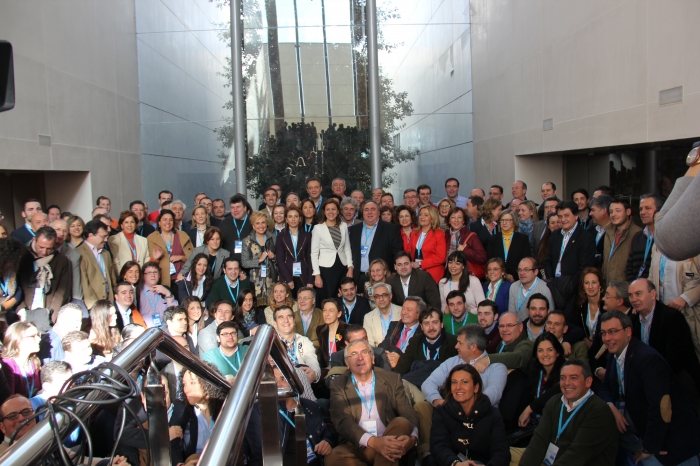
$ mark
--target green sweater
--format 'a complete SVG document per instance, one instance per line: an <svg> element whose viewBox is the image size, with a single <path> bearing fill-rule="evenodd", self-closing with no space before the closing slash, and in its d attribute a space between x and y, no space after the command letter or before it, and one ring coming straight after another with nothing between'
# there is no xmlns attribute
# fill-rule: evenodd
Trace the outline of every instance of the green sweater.
<svg viewBox="0 0 700 466"><path fill-rule="evenodd" d="M238 281L239 285L238 289L236 288L231 288L229 293L229 288L226 282L224 274L213 282L211 289L207 298L207 303L211 303L218 300L225 300L233 303L233 298L237 298L241 290L248 289L255 291L248 279Z"/></svg>
<svg viewBox="0 0 700 466"><path fill-rule="evenodd" d="M618 445L618 433L614 417L611 410L605 402L596 395L592 395L577 412L562 434L557 443L559 450L553 465L570 466L614 466ZM540 422L535 431L532 439L520 461L520 466L541 466L550 443L554 443L557 434L560 412L562 405L561 396L556 396L549 400L544 409ZM570 414L564 407L563 424L567 421Z"/></svg>
<svg viewBox="0 0 700 466"><path fill-rule="evenodd" d="M236 376L247 351L248 347L247 345L238 345L238 350L232 356L227 357L221 352L219 347L207 351L203 354L202 359L215 365L224 376L230 375L235 377Z"/></svg>
<svg viewBox="0 0 700 466"><path fill-rule="evenodd" d="M489 359L491 363L500 363L505 365L508 370L519 369L526 371L532 356L534 341L529 340L525 331L516 340L504 346L502 351L493 354L489 354ZM497 348L500 350L500 346Z"/></svg>
<svg viewBox="0 0 700 466"><path fill-rule="evenodd" d="M448 334L454 335L456 336L459 329L463 326L467 324L476 323L478 324L478 316L467 311L466 311L461 322L455 321L453 320L453 316L449 314L443 314L443 322L444 328Z"/></svg>

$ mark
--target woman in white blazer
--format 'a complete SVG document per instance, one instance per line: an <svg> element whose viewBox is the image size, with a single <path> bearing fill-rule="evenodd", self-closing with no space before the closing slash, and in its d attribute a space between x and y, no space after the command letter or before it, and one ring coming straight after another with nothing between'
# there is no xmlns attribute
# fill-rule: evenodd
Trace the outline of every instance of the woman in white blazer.
<svg viewBox="0 0 700 466"><path fill-rule="evenodd" d="M150 260L149 248L147 239L135 233L138 222L136 216L129 210L121 212L118 223L121 231L117 234L109 237L108 242L113 259L113 265L118 276L122 267L126 262L133 261L138 263L141 267Z"/></svg>
<svg viewBox="0 0 700 466"><path fill-rule="evenodd" d="M353 265L347 226L339 217L340 210L339 203L335 198L325 200L320 210L320 221L314 228L312 233L311 254L312 272L317 290L316 302L319 303L324 299L337 298L339 287L341 279L346 276L353 278Z"/></svg>

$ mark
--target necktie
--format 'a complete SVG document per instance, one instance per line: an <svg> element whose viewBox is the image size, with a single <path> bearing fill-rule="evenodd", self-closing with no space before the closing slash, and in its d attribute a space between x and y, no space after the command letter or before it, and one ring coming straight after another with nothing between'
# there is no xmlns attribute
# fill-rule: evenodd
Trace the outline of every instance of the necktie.
<svg viewBox="0 0 700 466"><path fill-rule="evenodd" d="M402 350L402 352L406 344L406 342L408 335L410 329L407 326L405 329L404 327L403 333L399 342L399 346Z"/></svg>

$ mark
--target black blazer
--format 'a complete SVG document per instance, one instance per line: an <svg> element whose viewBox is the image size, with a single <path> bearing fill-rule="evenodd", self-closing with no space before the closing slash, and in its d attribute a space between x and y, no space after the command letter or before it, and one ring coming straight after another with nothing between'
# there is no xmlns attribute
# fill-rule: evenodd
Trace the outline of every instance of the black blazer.
<svg viewBox="0 0 700 466"><path fill-rule="evenodd" d="M430 434L430 449L434 463L438 466L449 466L456 461L461 461L457 454L468 454L470 459L491 466L508 466L510 462L510 449L504 423L498 408L492 407L488 396L483 395L474 407L473 413L466 415L458 402L451 398L441 406L434 409Z"/></svg>
<svg viewBox="0 0 700 466"><path fill-rule="evenodd" d="M386 351L391 351L401 353L401 352L398 346L402 333L405 327L403 322L399 321L392 321L387 331L385 338L379 346ZM419 323L415 332L410 338L406 349L408 349L408 345L415 339L420 340L423 338L423 332Z"/></svg>
<svg viewBox="0 0 700 466"><path fill-rule="evenodd" d="M223 220L219 225L219 227L222 232L222 242L221 247L230 252L230 256L241 263L241 253L235 253L235 241L243 241L253 230L250 220L247 216L244 226L242 221L237 220L238 228L242 227L240 236L237 229L234 227L233 219L230 217Z"/></svg>
<svg viewBox="0 0 700 466"><path fill-rule="evenodd" d="M595 331L592 335L586 323L586 316L588 312L588 304L584 303L578 310L577 316L578 320L569 324L569 331L565 334L564 339L573 345L576 341L568 341L567 336L572 333L573 328L582 330L584 337L590 339L592 344L588 351L588 356L590 367L594 370L600 367L605 367L607 355L603 353L600 358L596 359L595 356L603 345L602 339L600 335L602 321L602 317L606 311L603 308L603 301L601 298L599 306L599 315Z"/></svg>
<svg viewBox="0 0 700 466"><path fill-rule="evenodd" d="M419 296L425 301L427 305L435 308L442 309L440 294L437 285L431 275L424 271L417 269L412 269L408 290L409 296ZM386 282L392 287L392 302L399 306L403 305L405 298L400 276L396 273L387 278Z"/></svg>
<svg viewBox="0 0 700 466"><path fill-rule="evenodd" d="M676 465L700 453L700 423L694 410L679 386L671 369L659 352L633 337L627 348L624 365L624 392L625 406L643 443L643 449L656 455L657 459L664 465ZM614 354L608 354L606 372L598 394L606 402L611 403L619 399L619 387L616 362ZM667 455L659 455L660 451L667 451ZM664 418L671 419L667 423Z"/></svg>
<svg viewBox="0 0 700 466"><path fill-rule="evenodd" d="M198 437L198 423L194 408L186 402L175 400L173 403L173 412L170 422L170 426L180 426L184 432L188 428L190 433L189 443L185 445L184 438L177 438L171 442L171 455L172 464L177 464L184 463L187 458L196 452L196 448Z"/></svg>
<svg viewBox="0 0 700 466"><path fill-rule="evenodd" d="M405 352L400 357L394 371L403 375L410 371L414 361L426 361L425 353L423 347L424 339L422 335L421 338L411 338ZM457 356L456 346L457 342L457 337L448 333L443 330L445 338L438 352L438 361L443 362L453 356Z"/></svg>
<svg viewBox="0 0 700 466"><path fill-rule="evenodd" d="M136 228L135 233L143 237L148 237L148 236L156 231L154 227L149 223L147 219L146 220L145 218L140 227Z"/></svg>
<svg viewBox="0 0 700 466"><path fill-rule="evenodd" d="M186 230L184 230L189 237L192 242L192 247L197 247L197 228L189 228Z"/></svg>
<svg viewBox="0 0 700 466"><path fill-rule="evenodd" d="M690 329L686 319L682 313L656 300L649 339L649 345L662 355L676 375L684 371L688 372L700 393L700 363L695 352ZM641 324L639 314L632 314L633 330L633 335L641 341Z"/></svg>
<svg viewBox="0 0 700 466"><path fill-rule="evenodd" d="M555 277L555 273L559 259L563 240L562 229L555 230L550 237L547 254L543 263L543 267L548 280L553 281L563 300L570 304L576 299L580 277L583 270L587 267L595 266L595 235L578 225L567 244L561 260L561 277Z"/></svg>
<svg viewBox="0 0 700 466"><path fill-rule="evenodd" d="M350 320L346 323L352 324L363 325L364 317L367 313L371 312L371 308L368 299L358 294L356 296L356 303L350 315ZM342 320L345 321L345 315L347 308L345 302L343 298L339 298L343 308L343 315Z"/></svg>
<svg viewBox="0 0 700 466"><path fill-rule="evenodd" d="M194 290L191 280L184 279L177 282L178 292L178 299L180 303L184 298L192 295ZM204 286L203 288L203 294L200 299L204 305L209 292Z"/></svg>
<svg viewBox="0 0 700 466"><path fill-rule="evenodd" d="M492 235L488 229L481 221L481 216L476 221L469 223L469 230L477 234L485 250L486 250L490 239Z"/></svg>
<svg viewBox="0 0 700 466"><path fill-rule="evenodd" d="M503 259L506 263L506 272L516 278L518 277L517 270L519 263L523 258L531 256L530 243L527 235L518 232L514 232L506 261L505 252L503 244L503 234L500 232L495 235L490 236L486 250L488 259L499 257Z"/></svg>
<svg viewBox="0 0 700 466"><path fill-rule="evenodd" d="M389 266L391 272L393 269L394 255L403 250L403 244L398 225L379 220L377 224L372 243L368 255L369 264L376 259L383 259ZM361 250L362 234L364 223L360 223L349 228L350 243L354 268L354 279L356 284L360 287L359 279L361 271Z"/></svg>
<svg viewBox="0 0 700 466"><path fill-rule="evenodd" d="M322 364L322 368L330 367L330 356L328 352L329 344L329 340L328 325L325 323L316 327L316 334L318 338L320 355L319 356L319 360ZM342 352L347 343L344 336L347 326L343 321L339 321L337 331L336 333L341 337L339 341L336 341L336 352Z"/></svg>
<svg viewBox="0 0 700 466"><path fill-rule="evenodd" d="M280 281L287 283L293 281L294 246L289 231L285 228L278 234L275 245L276 261L280 276ZM314 283L312 275L311 254L311 246L312 234L304 231L301 227L298 231L297 248L297 259L301 264L302 273L301 278L304 285Z"/></svg>

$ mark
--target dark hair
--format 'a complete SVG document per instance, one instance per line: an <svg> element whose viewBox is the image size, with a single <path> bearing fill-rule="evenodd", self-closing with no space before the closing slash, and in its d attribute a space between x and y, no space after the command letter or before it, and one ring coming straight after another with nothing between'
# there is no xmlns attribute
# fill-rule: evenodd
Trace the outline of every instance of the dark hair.
<svg viewBox="0 0 700 466"><path fill-rule="evenodd" d="M405 211L409 212L409 213L411 220L411 225L413 226L417 225L417 217L415 211L406 205L404 204L403 204L395 208L395 215L396 223L400 225L398 221L399 215L401 212ZM380 208L380 216L381 214L382 208L381 210Z"/></svg>
<svg viewBox="0 0 700 466"><path fill-rule="evenodd" d="M445 276L443 279L447 285L452 280L452 276L449 270L448 264L452 261L456 261L464 266L464 269L460 278L458 290L464 294L469 289L470 281L470 275L466 256L463 251L454 251L448 255L445 265Z"/></svg>
<svg viewBox="0 0 700 466"><path fill-rule="evenodd" d="M335 205L338 211L338 215L335 221L335 226L339 226L341 222L340 215L340 208L339 201L334 198L326 198L322 204L317 215L319 223L323 223L327 221L325 213L325 209L328 205L333 204Z"/></svg>
<svg viewBox="0 0 700 466"><path fill-rule="evenodd" d="M663 198L659 195L654 193L645 193L640 196L640 202L643 200L648 199L652 199L654 202L656 212L660 211L664 203L664 202Z"/></svg>
<svg viewBox="0 0 700 466"><path fill-rule="evenodd" d="M604 209L609 213L609 207L613 199L612 197L604 194L592 199L589 204L590 208L596 206L600 209Z"/></svg>
<svg viewBox="0 0 700 466"><path fill-rule="evenodd" d="M611 204L621 204L624 208L626 210L632 209L630 204L629 201L623 198L616 198L618 199L613 199L611 202Z"/></svg>
<svg viewBox="0 0 700 466"><path fill-rule="evenodd" d="M276 189L271 186L268 186L263 192L263 197L267 192L274 191L276 197L279 197L279 194Z"/></svg>
<svg viewBox="0 0 700 466"><path fill-rule="evenodd" d="M451 387L451 379L454 373L461 371L469 373L472 379L473 384L479 387L476 393L474 394L475 400L474 407L483 395L483 384L481 376L477 370L469 364L459 364L451 369L444 383L440 388L440 392L444 400L448 400L452 398Z"/></svg>
<svg viewBox="0 0 700 466"><path fill-rule="evenodd" d="M138 225L139 221L135 214L130 210L126 210L121 212L119 217L118 224L121 229L122 225L125 220L130 217L133 218L135 223Z"/></svg>
<svg viewBox="0 0 700 466"><path fill-rule="evenodd" d="M573 215L577 215L579 211L578 206L575 202L571 201L563 201L558 204L557 208L557 212L561 211L562 210L569 209L572 213Z"/></svg>
<svg viewBox="0 0 700 466"><path fill-rule="evenodd" d="M237 259L231 256L227 257L222 261L222 270L225 270L226 266L229 262L236 262L238 265L240 270L240 261Z"/></svg>
<svg viewBox="0 0 700 466"><path fill-rule="evenodd" d="M416 188L416 192L419 193L420 193L421 190L426 189L430 190L430 191L432 195L432 190L430 186L426 184L421 184Z"/></svg>
<svg viewBox="0 0 700 466"><path fill-rule="evenodd" d="M186 310L178 306L170 306L163 311L164 321L171 321L174 317L176 315L181 313L186 315L185 316L187 317Z"/></svg>
<svg viewBox="0 0 700 466"><path fill-rule="evenodd" d="M134 266L137 266L139 271L139 283L140 283L142 276L142 271L140 266L138 262L134 261L127 261L122 267L119 273L118 280L118 282L126 282L125 277L126 272L131 268Z"/></svg>
<svg viewBox="0 0 700 466"><path fill-rule="evenodd" d="M546 256L548 251L548 247L550 239L552 233L549 227L549 222L551 218L559 215L556 213L552 213L547 216L545 223L544 231L540 241L539 247L537 253L537 263L539 267L541 267Z"/></svg>
<svg viewBox="0 0 700 466"><path fill-rule="evenodd" d="M568 359L561 365L560 372L564 367L571 366L575 366L580 367L585 378L592 378L593 374L587 362L585 362L580 359Z"/></svg>
<svg viewBox="0 0 700 466"><path fill-rule="evenodd" d="M497 303L491 300L487 299L485 299L478 303L477 307L477 311L479 307L490 307L495 316L499 315L498 314L498 307Z"/></svg>
<svg viewBox="0 0 700 466"><path fill-rule="evenodd" d="M205 269L203 290L207 292L210 290L213 282L213 275L211 270L208 264L208 259L207 254L203 253L199 253L193 257L190 263L191 264L190 269L192 280L191 279L193 290L199 286L195 269L196 265L201 259L205 259L207 261L207 265Z"/></svg>
<svg viewBox="0 0 700 466"><path fill-rule="evenodd" d="M247 288L240 290L237 301L237 305L240 309L241 307L241 312L242 314L242 306L245 299L248 294L252 294L253 296L253 309L252 307L251 312L255 312L255 295L254 291L248 288Z"/></svg>
<svg viewBox="0 0 700 466"><path fill-rule="evenodd" d="M321 180L318 178L314 176L310 177L306 180L305 186L308 186L309 183L313 181L315 181L319 183L322 186Z"/></svg>
<svg viewBox="0 0 700 466"><path fill-rule="evenodd" d="M6 278L7 272L12 271L17 272L20 261L25 251L25 246L15 239L10 237L0 239L0 278Z"/></svg>
<svg viewBox="0 0 700 466"><path fill-rule="evenodd" d="M54 360L48 362L42 366L40 376L42 384L45 384L53 382L54 375L59 374L64 374L68 372L72 372L71 366L67 363L63 361L58 360Z"/></svg>
<svg viewBox="0 0 700 466"><path fill-rule="evenodd" d="M543 205L547 203L548 202L556 202L556 206L558 206L561 201L558 198L554 197L548 197L543 201Z"/></svg>
<svg viewBox="0 0 700 466"><path fill-rule="evenodd" d="M206 229L204 234L203 239L204 244L208 243L212 238L214 234L218 234L220 238L220 240L223 240L223 236L221 231L218 227L214 226L211 226Z"/></svg>
<svg viewBox="0 0 700 466"><path fill-rule="evenodd" d="M451 290L447 295L445 299L446 303L450 300L459 297L464 301L462 302L466 302L466 299L464 293L458 290Z"/></svg>
<svg viewBox="0 0 700 466"><path fill-rule="evenodd" d="M361 325L357 324L348 324L345 329L344 338L346 339L346 343L350 342L348 335L352 333L363 331L366 333L366 329Z"/></svg>
<svg viewBox="0 0 700 466"><path fill-rule="evenodd" d="M47 239L48 240L54 240L58 237L57 236L55 229L49 226L45 226L40 228L36 231L35 236L36 238L43 237Z"/></svg>
<svg viewBox="0 0 700 466"><path fill-rule="evenodd" d="M484 198L480 196L471 196L467 199L473 203L471 204L479 208L483 205L484 201Z"/></svg>
<svg viewBox="0 0 700 466"><path fill-rule="evenodd" d="M49 205L46 209L47 214L52 209L58 209L60 214L62 212L60 206L59 206L55 204L51 204L53 205Z"/></svg>
<svg viewBox="0 0 700 466"><path fill-rule="evenodd" d="M541 293L535 293L529 297L526 308L529 309L530 305L530 303L534 300L541 300L545 301L548 311L550 308L550 304L549 300L546 296Z"/></svg>
<svg viewBox="0 0 700 466"><path fill-rule="evenodd" d="M143 201L139 200L135 200L129 203L129 210L131 210L132 209L134 205L140 205L144 207L145 210L145 204Z"/></svg>
<svg viewBox="0 0 700 466"><path fill-rule="evenodd" d="M410 256L406 251L402 250L401 250L394 255L394 262L403 257L408 257L410 262L411 258Z"/></svg>
<svg viewBox="0 0 700 466"><path fill-rule="evenodd" d="M459 187L460 186L459 182L460 181L453 177L449 177L451 178L447 178L445 182L445 187L446 187L448 182L453 181L457 182L457 186Z"/></svg>
<svg viewBox="0 0 700 466"><path fill-rule="evenodd" d="M216 336L220 336L222 330L227 329L225 328L230 328L238 330L238 325L233 321L225 321L223 322L217 326L216 331Z"/></svg>
<svg viewBox="0 0 700 466"><path fill-rule="evenodd" d="M339 289L343 287L342 286L347 284L349 283L353 283L351 284L355 285L353 278L349 277L346 276L341 279L339 285Z"/></svg>
<svg viewBox="0 0 700 466"><path fill-rule="evenodd" d="M163 190L158 193L158 199L160 199L162 194L168 194L172 197L171 198L174 196L172 192L168 190Z"/></svg>
<svg viewBox="0 0 700 466"><path fill-rule="evenodd" d="M311 199L307 198L303 200L302 200L299 206L299 208L301 212L301 223L304 224L306 223L306 217L304 217L303 212L303 208L306 203L311 203L311 204L314 208L314 214L312 218L312 225L315 225L317 222L317 216L316 205Z"/></svg>
<svg viewBox="0 0 700 466"><path fill-rule="evenodd" d="M574 190L571 194L571 199L573 202L575 194L582 194L585 196L586 200L591 199L587 190L583 188L578 188L580 189Z"/></svg>
<svg viewBox="0 0 700 466"><path fill-rule="evenodd" d="M275 319L278 312L278 311L283 310L289 310L293 313L291 314L294 315L294 313L293 309L289 306L285 305L280 305L282 306L276 307L273 311L273 319Z"/></svg>
<svg viewBox="0 0 700 466"><path fill-rule="evenodd" d="M581 273L578 286L578 304L581 305L585 304L587 300L587 296L585 292L584 285L584 279L587 274L594 274L598 278L601 289L601 299L600 301L602 305L602 296L606 287L604 278L601 270L596 267L586 267Z"/></svg>
<svg viewBox="0 0 700 466"><path fill-rule="evenodd" d="M236 204L241 203L245 206L247 204L247 200L245 196L243 194L237 193L230 197L229 204Z"/></svg>
<svg viewBox="0 0 700 466"><path fill-rule="evenodd" d="M337 299L324 299L321 303L320 307L323 311L324 306L329 303L334 305L336 308L337 312L343 312L343 308L339 303Z"/></svg>
<svg viewBox="0 0 700 466"><path fill-rule="evenodd" d="M173 220L173 225L175 221L175 217L174 214L171 210L167 209L161 209L157 218L156 224L157 224L156 230L160 233L161 231L160 226L160 222L162 218L166 215L170 215L171 216ZM177 228L174 224L173 229L173 230L177 230Z"/></svg>
<svg viewBox="0 0 700 466"><path fill-rule="evenodd" d="M550 184L552 188L553 191L557 191L555 190L557 189L555 183L550 181L551 182L544 182L542 186L547 185L545 184Z"/></svg>
<svg viewBox="0 0 700 466"><path fill-rule="evenodd" d="M106 200L111 202L111 201L108 197L104 196L99 196L96 200L96 206L100 206L99 205L102 200Z"/></svg>
<svg viewBox="0 0 700 466"><path fill-rule="evenodd" d="M447 227L451 229L451 225L449 224L451 216L456 213L458 212L462 213L464 226L468 224L468 218L469 218L467 214L462 208L455 206L456 207L452 207L445 218L446 224L447 222ZM479 196L474 196L477 197ZM483 203L483 198L482 201Z"/></svg>
<svg viewBox="0 0 700 466"><path fill-rule="evenodd" d="M559 383L560 375L560 371L562 366L566 360L562 345L552 333L548 332L544 332L538 336L535 340L532 351L532 356L527 371L531 391L535 399L543 394L545 390ZM537 358L537 351L540 344L545 341L550 342L557 353L556 359L547 380L543 381L539 394L537 391L541 375L544 371L544 368Z"/></svg>
<svg viewBox="0 0 700 466"><path fill-rule="evenodd" d="M33 202L39 203L41 207L41 203L38 199L32 198L28 198L24 200L23 205L23 212L26 208L26 204Z"/></svg>
<svg viewBox="0 0 700 466"><path fill-rule="evenodd" d="M495 185L495 184L490 187L492 188L497 188L499 190L500 194L503 194L504 192L504 188L500 185Z"/></svg>
<svg viewBox="0 0 700 466"><path fill-rule="evenodd" d="M395 211L392 207L388 206L382 206L380 209L380 218L381 220L381 215L385 212L390 212L391 214L392 219L391 219L390 223L397 224L398 224L397 217Z"/></svg>
<svg viewBox="0 0 700 466"><path fill-rule="evenodd" d="M159 263L154 261L149 261L145 263L141 269L141 275L142 279L147 268L154 268L158 271L159 275L159 280L160 282L160 278L161 272Z"/></svg>
<svg viewBox="0 0 700 466"><path fill-rule="evenodd" d="M421 325L423 321L428 318L433 314L437 314L440 322L444 321L443 320L443 313L440 309L433 307L428 307L420 313L418 321Z"/></svg>
<svg viewBox="0 0 700 466"><path fill-rule="evenodd" d="M621 324L623 329L628 328L632 328L632 321L630 317L626 314L616 310L611 311L603 312L600 318L600 322L602 323L612 319L618 319Z"/></svg>
<svg viewBox="0 0 700 466"><path fill-rule="evenodd" d="M84 231L84 237L87 238L89 234L97 235L100 229L107 231L107 227L104 223L99 220L91 220L85 224Z"/></svg>
<svg viewBox="0 0 700 466"><path fill-rule="evenodd" d="M597 187L594 191L601 191L601 195L606 195L612 197L614 194L613 189L606 185L602 185Z"/></svg>

